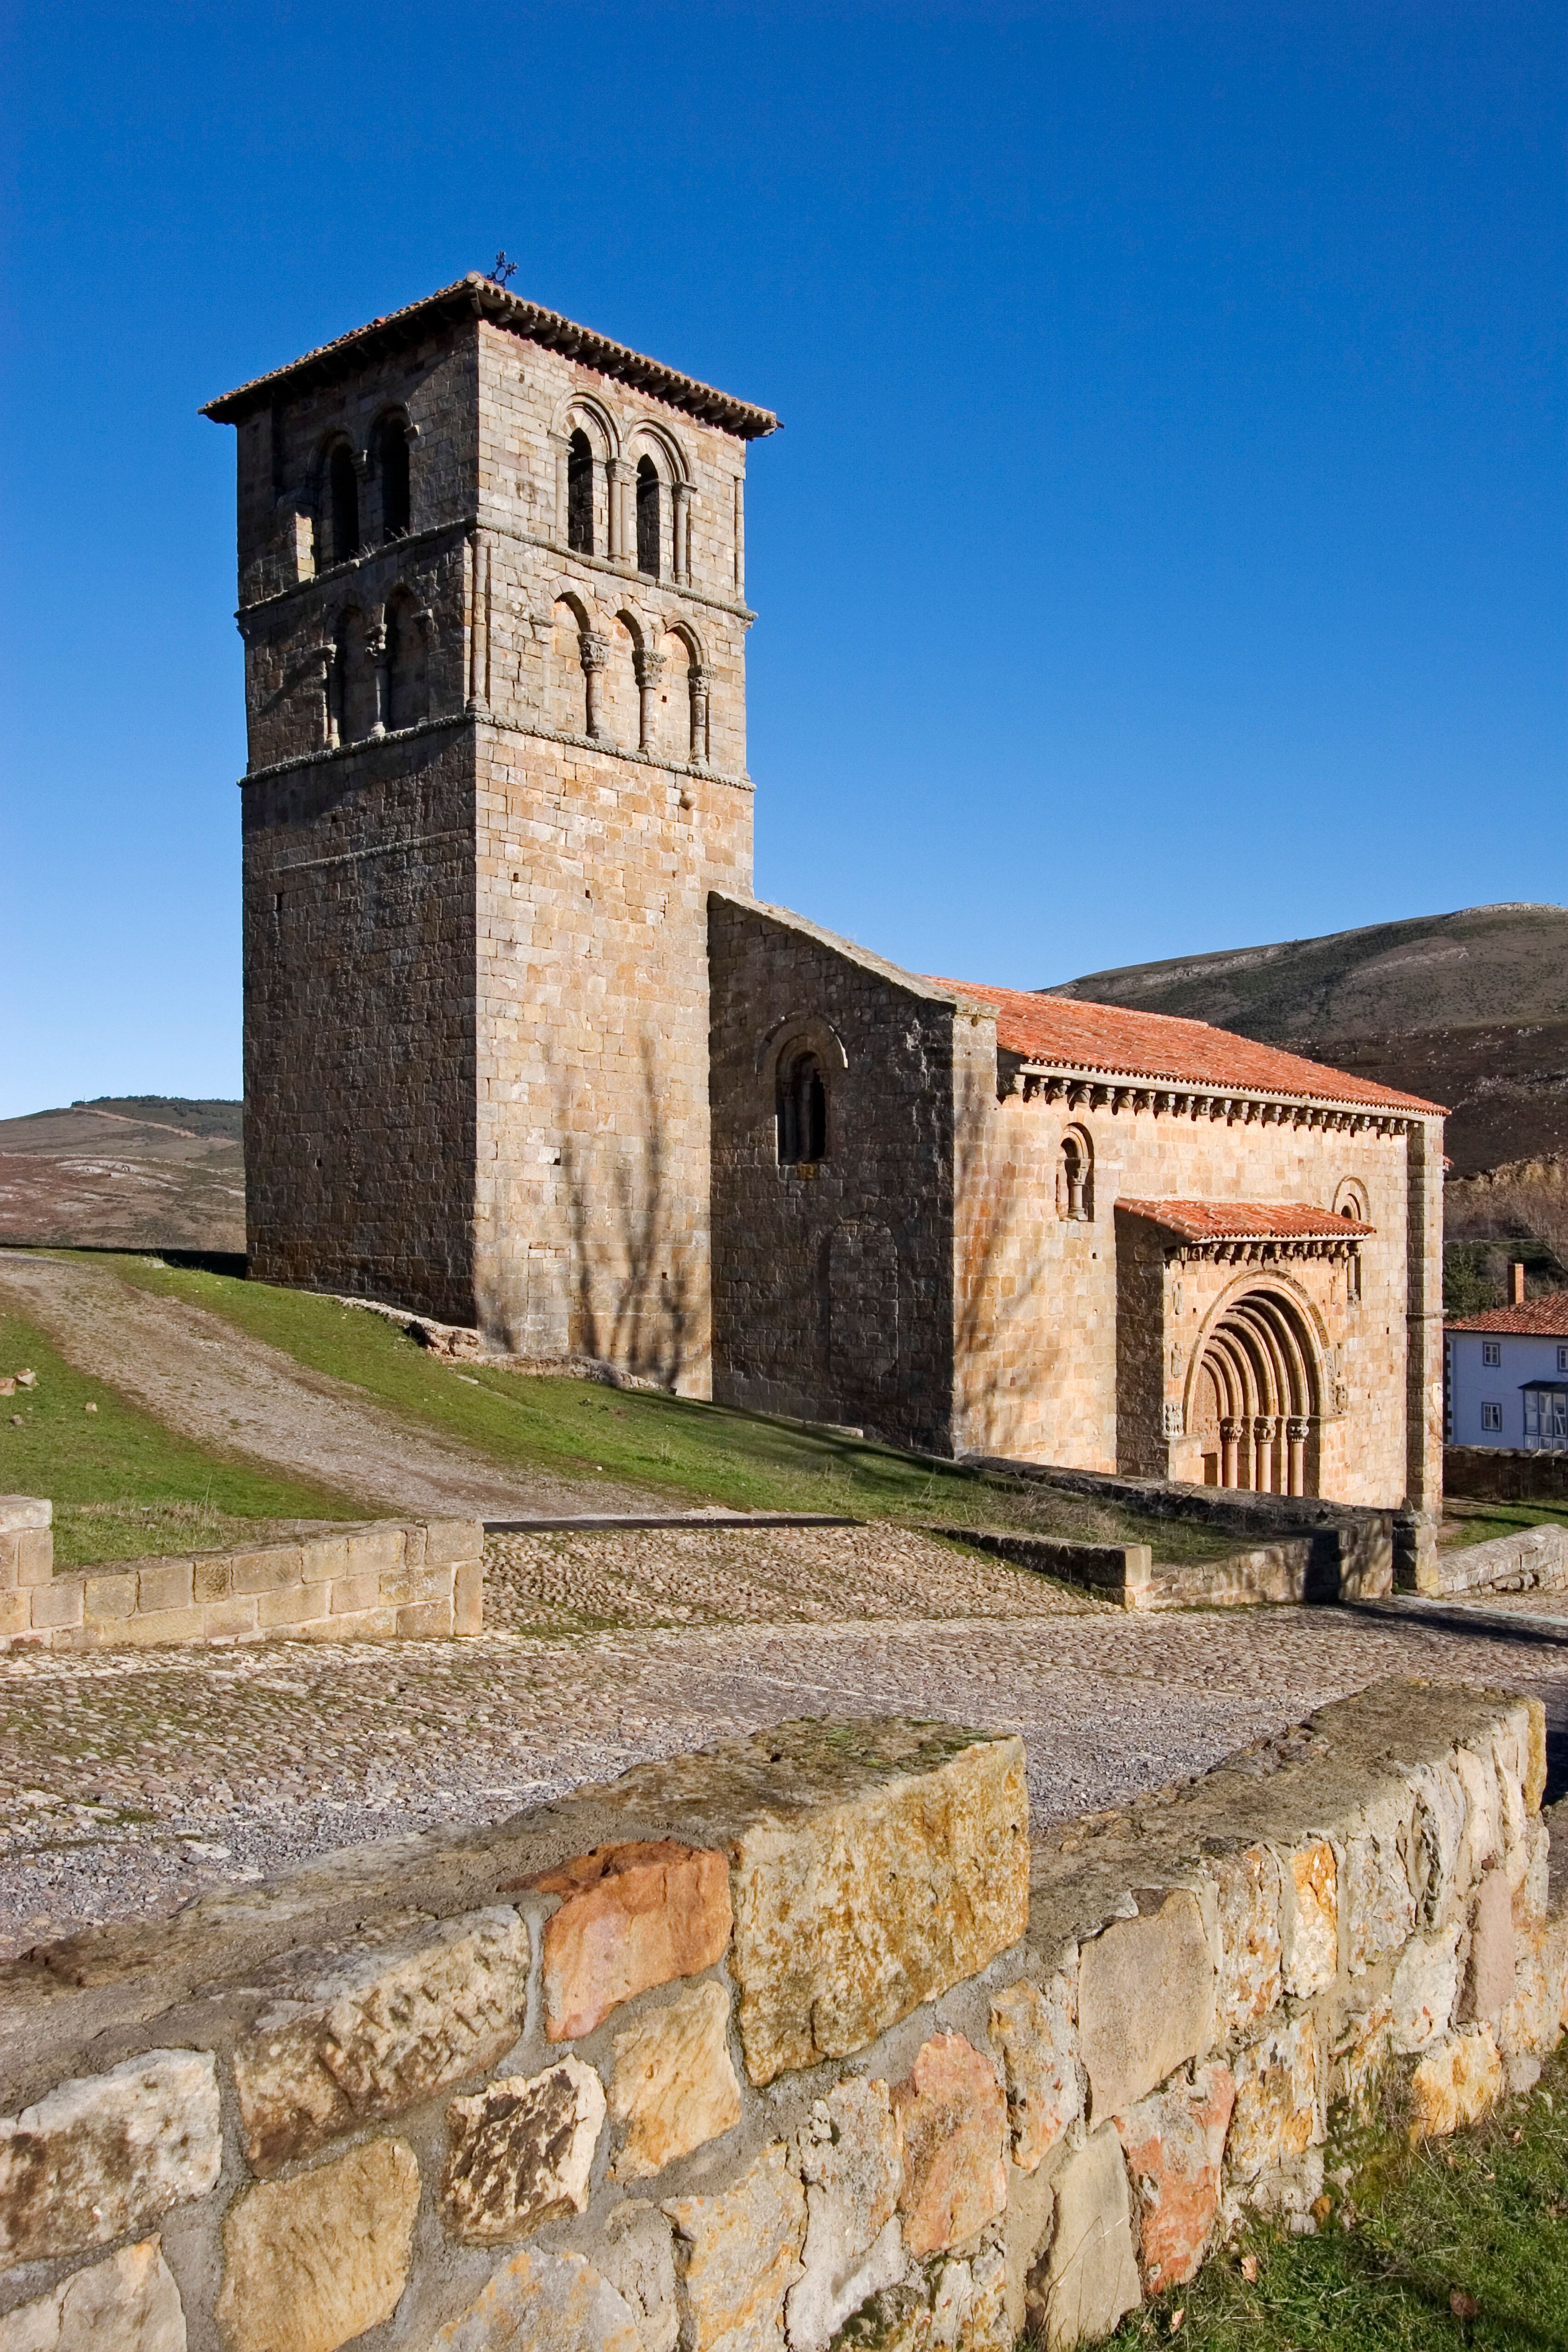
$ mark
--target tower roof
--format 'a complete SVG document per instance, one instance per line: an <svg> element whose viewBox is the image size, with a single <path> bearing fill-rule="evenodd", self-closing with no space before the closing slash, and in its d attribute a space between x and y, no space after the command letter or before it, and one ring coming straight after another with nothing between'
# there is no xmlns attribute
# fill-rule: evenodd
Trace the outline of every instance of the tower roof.
<svg viewBox="0 0 1568 2352"><path fill-rule="evenodd" d="M237 424L258 408L268 407L281 390L296 391L344 377L373 358L422 338L434 326L476 316L630 385L700 420L748 441L777 431L780 421L773 413L743 402L513 294L479 272L467 277L401 310L371 321L300 357L205 404L200 413L215 421Z"/></svg>

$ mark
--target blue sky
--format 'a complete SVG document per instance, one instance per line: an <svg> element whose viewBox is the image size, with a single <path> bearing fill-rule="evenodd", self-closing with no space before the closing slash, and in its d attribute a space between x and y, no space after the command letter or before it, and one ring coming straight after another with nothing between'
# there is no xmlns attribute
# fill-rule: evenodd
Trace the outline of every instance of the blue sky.
<svg viewBox="0 0 1568 2352"><path fill-rule="evenodd" d="M5 248L0 753L0 1116L106 1091L238 1091L238 776L244 758L232 559L232 435L197 418L197 402L509 250L519 290L781 413L786 430L752 452L747 545L758 890L916 967L1030 987L1090 969L1496 899L1564 899L1563 21L1552 5L592 5L41 6L22 0L4 33Z"/></svg>

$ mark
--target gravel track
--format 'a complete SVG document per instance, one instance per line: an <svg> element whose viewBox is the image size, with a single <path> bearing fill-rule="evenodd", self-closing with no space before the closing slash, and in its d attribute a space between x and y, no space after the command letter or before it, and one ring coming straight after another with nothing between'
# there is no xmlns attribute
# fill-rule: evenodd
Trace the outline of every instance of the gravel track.
<svg viewBox="0 0 1568 2352"><path fill-rule="evenodd" d="M315 1373L197 1306L139 1290L100 1267L0 1250L0 1297L43 1329L72 1366L121 1390L174 1430L215 1451L320 1481L374 1509L399 1515L496 1517L669 1507L667 1500L605 1480L582 1485L546 1474L510 1471L474 1450L403 1419L352 1385Z"/></svg>

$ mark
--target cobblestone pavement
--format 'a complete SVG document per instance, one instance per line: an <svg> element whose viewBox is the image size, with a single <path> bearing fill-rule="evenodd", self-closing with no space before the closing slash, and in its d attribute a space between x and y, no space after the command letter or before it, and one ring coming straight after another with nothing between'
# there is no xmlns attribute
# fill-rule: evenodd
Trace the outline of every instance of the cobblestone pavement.
<svg viewBox="0 0 1568 2352"><path fill-rule="evenodd" d="M8 1955L98 1919L167 1912L208 1885L258 1877L306 1854L449 1822L481 1823L644 1759L795 1715L898 1711L1023 1730L1037 1821L1104 1806L1197 1770L1333 1697L1390 1673L1477 1680L1539 1693L1548 1705L1554 1785L1568 1778L1568 1628L1521 1610L1510 1622L1439 1608L1266 1609L1131 1617L895 1530L509 1540L492 1547L494 1630L468 1643L303 1644L0 1660L0 1952ZM585 1627L618 1613L608 1630L561 1631L563 1612Z"/></svg>

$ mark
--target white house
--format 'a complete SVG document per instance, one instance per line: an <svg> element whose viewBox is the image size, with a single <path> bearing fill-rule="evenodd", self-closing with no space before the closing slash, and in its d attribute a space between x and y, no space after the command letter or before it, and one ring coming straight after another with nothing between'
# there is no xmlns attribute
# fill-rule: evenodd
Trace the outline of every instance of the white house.
<svg viewBox="0 0 1568 2352"><path fill-rule="evenodd" d="M1568 1451L1568 1290L1524 1299L1522 1265L1511 1267L1512 1303L1446 1326L1447 1442L1452 1445Z"/></svg>

